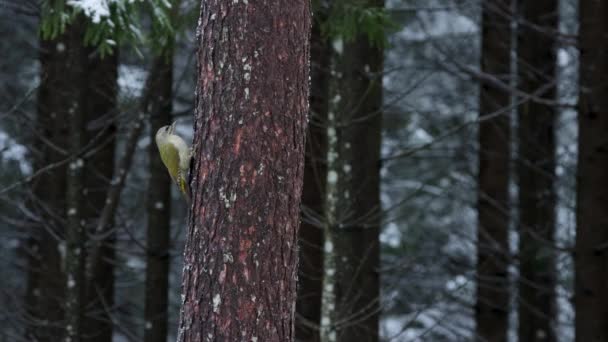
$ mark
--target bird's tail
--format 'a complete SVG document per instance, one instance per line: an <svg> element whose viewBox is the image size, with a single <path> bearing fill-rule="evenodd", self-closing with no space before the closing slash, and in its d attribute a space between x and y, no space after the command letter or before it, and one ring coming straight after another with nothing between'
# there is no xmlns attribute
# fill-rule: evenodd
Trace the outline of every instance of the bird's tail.
<svg viewBox="0 0 608 342"><path fill-rule="evenodd" d="M180 177L179 182L179 186L180 190L184 196L185 199L187 203L188 207L190 207L192 202L191 197L191 192L188 185L186 181L183 177Z"/></svg>

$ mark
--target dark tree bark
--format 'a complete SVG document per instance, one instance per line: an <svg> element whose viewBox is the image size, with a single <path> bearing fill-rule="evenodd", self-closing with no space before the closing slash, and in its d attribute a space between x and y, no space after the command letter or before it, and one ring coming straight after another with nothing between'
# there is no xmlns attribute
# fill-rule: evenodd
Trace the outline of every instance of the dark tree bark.
<svg viewBox="0 0 608 342"><path fill-rule="evenodd" d="M79 331L82 303L82 278L84 269L77 254L84 253L81 237L84 233L80 220L80 206L76 199L80 199L83 161L76 158L66 162L75 153L79 153L83 144L74 145L74 141L80 139L78 128L84 121L80 115L84 110L84 63L86 56L84 52L83 39L84 29L80 19L66 29L65 33L54 39L40 42L41 80L38 97L37 135L34 144L37 148L34 164L40 169L56 163L32 182L32 206L39 217L32 232L27 298L28 310L32 319L32 326L27 329L26 338L41 341L56 341L68 332L75 336ZM75 258L75 262L64 262Z"/></svg>
<svg viewBox="0 0 608 342"><path fill-rule="evenodd" d="M606 275L608 256L606 252L606 241L608 241L608 137L608 85L605 78L608 73L608 3L604 1L579 1L579 16L580 20L579 39L580 54L579 69L580 84L578 126L579 130L579 143L577 178L577 224L575 266L575 283L576 341L608 341L608 290L608 279Z"/></svg>
<svg viewBox="0 0 608 342"><path fill-rule="evenodd" d="M308 1L290 1L260 2L211 0L202 2L199 35L197 100L191 185L193 198L186 243L182 292L184 296L179 327L179 341L293 341L295 336L294 319L296 295L297 256L297 237L304 164L306 117L308 110L310 8Z"/></svg>
<svg viewBox="0 0 608 342"><path fill-rule="evenodd" d="M508 112L498 116L490 116L501 110L510 106L510 93L482 82L480 87L479 104L480 117L479 134L479 163L477 204L478 216L477 249L477 291L475 312L476 328L476 339L480 341L507 342L509 304L508 258L509 252L508 236L509 218L510 121L510 117ZM511 48L511 0L484 0L482 11L482 29L481 68L483 72L501 79L506 84L510 84L511 66L510 60Z"/></svg>
<svg viewBox="0 0 608 342"><path fill-rule="evenodd" d="M94 47L84 47L85 18L81 17L66 28L65 33L53 40L41 42L42 79L39 96L38 118L38 132L42 138L35 144L38 148L37 167L42 168L54 163L62 166L51 168L33 182L34 207L38 207L41 220L45 220L43 228L37 231L33 248L39 252L31 258L28 291L29 307L38 329L28 331L28 337L56 342L62 335L74 341L84 336L91 341L111 341L112 324L104 308L112 306L113 292L113 246L103 246L103 262L94 267L88 283L85 278L87 227L95 224L99 212L105 203L105 192L113 171L115 127L114 116L116 100L117 55L100 58ZM52 266L52 272L39 272ZM91 312L85 312L85 307L92 308Z"/></svg>
<svg viewBox="0 0 608 342"><path fill-rule="evenodd" d="M95 153L88 159L87 164L84 193L85 197L85 213L88 232L94 232L106 202L106 198L110 183L113 178L117 128L116 117L118 62L118 52L101 58L92 46L89 50L87 74L88 83L86 96L87 113L86 134L87 144L93 144ZM83 334L88 342L111 342L113 330L112 313L107 311L114 305L114 290L115 238L114 227L108 225L108 230L93 238L101 238L99 261L90 270L87 279L85 322Z"/></svg>
<svg viewBox="0 0 608 342"><path fill-rule="evenodd" d="M150 177L148 187L147 212L147 249L145 295L145 319L144 342L166 342L168 330L168 319L167 312L168 308L170 229L171 207L171 180L168 176L167 171L160 158L156 144L151 143L149 149L149 169ZM172 109L173 51L172 46L165 55L155 58L147 86L149 105L145 110L150 114L150 140L154 141L157 130L161 127L169 124L172 118L171 113Z"/></svg>
<svg viewBox="0 0 608 342"><path fill-rule="evenodd" d="M339 81L342 92L342 98L348 101L337 116L346 126L340 130L340 158L345 162L342 166L343 176L341 181L344 186L342 194L347 209L341 214L340 226L332 227L335 235L336 275L336 290L337 308L339 317L347 319L342 328L338 327L338 341L378 341L379 306L379 232L381 207L380 202L380 164L381 123L383 55L382 49L370 46L367 37L359 37L353 44L345 44L344 50L348 52L341 57L343 78ZM369 71L364 70L369 66Z"/></svg>
<svg viewBox="0 0 608 342"><path fill-rule="evenodd" d="M29 315L32 321L26 332L26 339L45 341L52 341L62 333L58 323L63 319L63 310L64 276L61 255L58 248L59 244L58 236L63 234L63 216L65 212L65 189L67 169L65 164L47 171L32 181L32 195L31 204L38 220L33 224L32 235L28 244L29 248L27 297L26 301ZM65 36L54 40L40 40L41 81L38 94L36 127L34 164L37 170L66 158L67 137L68 131L66 118L67 98L63 96L57 96L56 91L65 88L65 50L58 51L57 46L65 46Z"/></svg>
<svg viewBox="0 0 608 342"><path fill-rule="evenodd" d="M555 341L556 337L553 327L556 311L555 287L556 283L554 250L555 214L556 195L554 190L555 158L555 138L554 127L556 112L555 108L530 99L519 106L518 124L519 157L517 170L519 185L519 248L520 268L519 291L519 341ZM554 101L556 94L555 80L556 74L556 42L558 11L557 0L543 0L539 1L520 1L519 8L523 19L519 26L518 37L518 62L519 90L529 94L534 94L543 99Z"/></svg>
<svg viewBox="0 0 608 342"><path fill-rule="evenodd" d="M85 186L85 158L82 150L86 143L86 136L85 132L87 111L86 100L86 92L87 80L86 76L87 62L87 52L84 46L84 17L79 17L65 32L71 38L66 47L66 65L69 70L71 83L68 89L72 92L62 95L68 98L67 118L69 130L68 139L69 147L68 152L71 160L68 166L66 181L66 204L65 245L65 257L64 261L66 277L65 308L65 323L64 342L80 341L84 326L85 284L86 249L86 239L83 190Z"/></svg>
<svg viewBox="0 0 608 342"><path fill-rule="evenodd" d="M315 342L319 341L320 310L323 279L323 230L326 169L324 160L327 150L325 125L327 118L329 91L330 48L327 40L321 34L320 26L325 19L324 14L318 9L314 16L311 38L311 90L309 122L306 143L306 151L302 200L302 221L299 236L299 266L297 303L296 341Z"/></svg>
<svg viewBox="0 0 608 342"><path fill-rule="evenodd" d="M336 75L331 84L331 103L328 118L328 137L326 214L324 286L321 335L321 341L354 341L373 342L379 340L378 331L380 307L379 260L379 229L381 216L380 193L380 154L382 119L382 94L383 48L372 44L366 34L361 33L351 42L343 42L343 48L336 48L332 56ZM383 7L383 1L371 0L358 6Z"/></svg>

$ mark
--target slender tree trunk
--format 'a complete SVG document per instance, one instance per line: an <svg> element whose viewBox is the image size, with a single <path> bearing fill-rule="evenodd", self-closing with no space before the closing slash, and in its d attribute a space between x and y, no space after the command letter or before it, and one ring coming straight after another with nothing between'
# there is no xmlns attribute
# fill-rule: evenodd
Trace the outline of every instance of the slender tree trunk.
<svg viewBox="0 0 608 342"><path fill-rule="evenodd" d="M579 72L580 84L578 125L579 129L579 143L577 178L577 224L575 266L575 283L576 341L608 341L608 304L607 279L608 253L606 253L606 241L608 241L608 135L608 87L606 81L608 70L608 3L604 1L579 1L580 30L579 28L580 66Z"/></svg>
<svg viewBox="0 0 608 342"><path fill-rule="evenodd" d="M556 111L553 107L530 100L525 102L519 107L518 126L519 155L518 166L519 196L519 248L520 268L519 291L519 341L555 341L556 337L553 327L556 311L555 287L556 283L554 250L555 212L556 197L554 187L555 151L555 138L554 127ZM538 1L520 1L519 6L523 19L519 26L518 37L518 69L520 90L548 100L555 100L556 90L555 82L556 74L556 42L558 11L557 0L542 0Z"/></svg>
<svg viewBox="0 0 608 342"><path fill-rule="evenodd" d="M335 104L332 104L328 114L327 127L326 184L324 204L324 213L325 215L323 245L323 278L320 330L320 341L325 342L332 342L337 340L337 328L336 321L338 318L337 311L337 300L336 293L337 281L335 276L336 272L336 262L337 256L334 251L335 239L335 235L333 231L338 225L338 206L337 199L339 192L338 182L339 166L337 159L338 157L338 149L337 124L336 115L334 111ZM335 91L334 79L331 84Z"/></svg>
<svg viewBox="0 0 608 342"><path fill-rule="evenodd" d="M76 341L79 337L82 316L84 263L84 227L82 223L82 197L84 160L79 156L84 145L84 113L86 109L84 100L85 70L86 52L83 44L84 30L83 19L79 18L59 37L51 41L42 41L40 58L42 75L38 102L38 127L41 138L36 144L40 149L36 164L41 168L53 163L61 163L71 157L70 162L44 173L33 184L33 205L39 216L40 221L32 241L32 256L30 260L30 277L28 287L28 302L34 328L27 331L27 337L42 341L57 341L62 336Z"/></svg>
<svg viewBox="0 0 608 342"><path fill-rule="evenodd" d="M323 233L325 181L326 177L325 157L327 149L325 124L327 120L329 90L330 48L327 40L322 37L320 26L324 20L323 13L316 12L312 28L311 45L311 92L309 122L306 143L306 152L302 201L303 210L301 228L299 234L299 261L298 292L296 309L298 317L296 321L296 341L319 342L319 334L321 299L323 279Z"/></svg>
<svg viewBox="0 0 608 342"><path fill-rule="evenodd" d="M29 315L32 320L26 331L26 340L55 341L61 334L60 322L63 318L64 272L60 240L63 233L63 219L65 211L65 190L67 166L60 166L51 169L35 179L32 184L33 197L30 202L33 210L38 215L38 221L34 223L29 245L27 297L26 301ZM38 94L35 144L36 150L34 164L37 170L51 164L57 163L68 157L64 150L68 147L67 138L68 131L66 115L67 97L58 96L57 92L65 88L65 52L66 36L50 41L40 40L41 81Z"/></svg>
<svg viewBox="0 0 608 342"><path fill-rule="evenodd" d="M144 342L166 342L168 333L169 277L170 255L171 199L171 179L167 175L166 169L159 156L156 144L151 143L149 149L149 175L147 210L148 215L147 234L147 256L146 265ZM167 125L172 121L173 81L173 60L175 48L175 36L167 41L160 54L154 60L150 74L147 81L143 104L143 111L149 114L150 132L150 140L154 142L156 133L160 127ZM170 12L172 22L177 23L180 19L180 0L172 2L172 8Z"/></svg>
<svg viewBox="0 0 608 342"><path fill-rule="evenodd" d="M509 250L508 236L509 218L510 120L509 112L494 117L490 116L510 106L510 93L482 83L480 88L479 163L477 204L478 214L477 253L477 289L475 318L476 322L476 338L480 341L507 342L509 302L508 260ZM508 84L511 73L510 67L511 41L511 0L484 0L482 11L482 30L481 67L483 72L499 78Z"/></svg>
<svg viewBox="0 0 608 342"><path fill-rule="evenodd" d="M107 194L114 171L114 165L117 127L116 114L118 63L118 52L101 58L94 49L90 47L87 74L88 83L87 90L87 143L95 146L95 152L88 160L84 191L86 208L85 213L88 231L94 231L105 204ZM108 226L108 231L104 232L100 250L100 260L90 271L87 280L86 307L85 314L86 322L83 333L87 341L94 342L111 342L113 330L112 312L108 311L112 308L114 301L114 294L115 234L112 226Z"/></svg>
<svg viewBox="0 0 608 342"><path fill-rule="evenodd" d="M54 225L46 225L32 248L42 252L32 258L30 281L28 295L43 304L53 297L53 304L43 310L38 303L33 305L32 315L48 321L48 326L55 327L44 332L29 334L29 338L38 335L39 339L55 341L64 334L66 340L77 341L83 336L95 341L111 341L111 323L103 309L112 305L113 293L112 263L105 262L93 271L93 277L89 283L85 282L86 226L93 222L105 202L104 191L113 171L115 129L112 115L115 107L117 67L117 56L108 56L102 60L92 48L85 48L84 43L85 18L78 18L58 39L41 42L41 55L43 79L39 97L40 128L43 137L40 152L49 154L38 167L70 159L65 167L54 168L35 183L34 190L40 207L46 211L45 216ZM56 263L62 266L49 275L35 274L40 270ZM54 295L43 293L48 284L53 284L52 278L62 278L61 285L49 286ZM84 146L95 145L95 154L89 158L85 158ZM104 260L113 260L113 248L104 248ZM87 305L95 308L87 316L84 309Z"/></svg>
<svg viewBox="0 0 608 342"><path fill-rule="evenodd" d="M28 338L33 338L37 335L44 340L56 341L63 335L66 340L76 341L85 336L90 341L112 341L112 323L106 310L113 304L113 235L107 238L102 252L104 261L91 270L92 275L87 283L85 276L87 227L96 224L95 220L105 203L105 191L113 172L115 128L114 113L116 103L117 55L106 56L103 60L93 47L84 47L85 17L79 17L75 22L67 27L65 33L53 40L41 42L42 79L39 96L39 121L38 128L43 138L36 144L42 154L37 164L40 169L52 163L65 163L66 167L53 168L36 182L33 187L37 205L41 210L41 217L48 221L46 225L34 240L33 247L38 253L32 255L30 282L28 288L33 318L40 317L39 325L47 321L46 325L55 327L39 333L28 333ZM53 274L42 274L38 272L50 265L62 265L53 269ZM62 277L61 284L46 286L55 283L51 278ZM52 293L42 293L49 286ZM91 151L96 151L92 156L84 156ZM89 312L85 312L85 307L94 308Z"/></svg>
<svg viewBox="0 0 608 342"><path fill-rule="evenodd" d="M168 331L168 311L169 265L171 202L171 181L159 156L156 144L151 143L149 149L149 169L150 177L148 187L147 214L147 249L145 299L145 319L144 342L166 342ZM154 141L157 130L171 122L172 100L173 62L173 47L165 55L157 57L153 64L147 87L149 104L145 110L150 114L150 140Z"/></svg>
<svg viewBox="0 0 608 342"><path fill-rule="evenodd" d="M297 262L297 237L304 164L306 121L308 106L310 10L308 1L244 2L209 0L202 3L199 29L198 82L193 162L191 182L193 198L185 249L182 307L178 341L294 341Z"/></svg>
<svg viewBox="0 0 608 342"><path fill-rule="evenodd" d="M327 188L326 201L325 261L321 333L321 341L358 341L369 342L378 341L379 305L380 288L379 283L379 231L381 212L379 186L381 130L383 51L381 47L373 46L366 35L360 34L354 41L346 43L335 42L334 60L335 78L332 82L332 96L328 120ZM383 1L367 1L366 6L383 7Z"/></svg>
<svg viewBox="0 0 608 342"><path fill-rule="evenodd" d="M69 123L69 132L68 136L70 161L67 172L66 207L66 230L65 237L66 253L64 262L66 275L65 317L65 329L64 342L80 341L83 328L83 317L85 301L85 296L86 235L84 218L83 191L85 184L85 161L82 150L86 143L85 127L86 121L86 77L87 54L84 45L84 18L80 17L66 32L70 39L67 49L66 64L74 76L70 78L72 82L71 87L71 93L62 95L68 97L70 102L67 111L67 119Z"/></svg>

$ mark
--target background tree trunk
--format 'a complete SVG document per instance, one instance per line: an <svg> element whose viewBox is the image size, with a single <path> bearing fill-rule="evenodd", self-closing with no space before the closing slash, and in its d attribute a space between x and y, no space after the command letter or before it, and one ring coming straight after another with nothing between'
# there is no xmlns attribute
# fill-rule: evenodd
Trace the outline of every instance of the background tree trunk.
<svg viewBox="0 0 608 342"><path fill-rule="evenodd" d="M338 131L339 160L343 162L341 166L339 181L343 186L339 193L340 200L345 206L340 206L339 225L333 227L336 268L336 291L337 311L341 321L338 330L338 341L356 341L369 342L378 341L378 330L380 309L379 248L379 232L381 215L380 194L380 153L382 114L382 80L383 54L381 48L371 46L366 36L359 36L354 43L346 43L344 49L345 53L339 57L343 64L338 69L342 76L338 81L338 87L343 90L340 95L343 106L336 113L339 125L343 125Z"/></svg>
<svg viewBox="0 0 608 342"><path fill-rule="evenodd" d="M372 44L367 35L361 33L351 42L336 42L333 61L336 73L332 85L332 96L328 121L327 189L326 202L327 221L325 239L324 301L322 311L322 341L358 341L369 342L378 341L380 305L379 262L379 231L381 215L380 194L380 152L382 121L382 88L383 48ZM365 6L382 8L383 1L371 0Z"/></svg>
<svg viewBox="0 0 608 342"><path fill-rule="evenodd" d="M199 35L198 66L198 84L191 184L193 199L186 244L182 291L183 298L178 341L293 341L297 267L297 237L304 164L306 118L308 107L310 10L308 1L276 1L271 3L231 2L213 0L202 2Z"/></svg>
<svg viewBox="0 0 608 342"><path fill-rule="evenodd" d="M160 127L170 124L172 119L173 55L173 46L167 49L166 54L155 58L147 86L149 105L144 109L150 114L150 121L149 171L150 175L148 187L147 206L147 247L145 297L145 319L144 342L166 342L168 330L168 300L170 251L171 186L171 180L164 165L160 159L157 147L154 142L156 133Z"/></svg>
<svg viewBox="0 0 608 342"><path fill-rule="evenodd" d="M319 9L314 16L311 39L311 92L309 122L306 143L306 152L302 201L302 221L299 236L299 263L298 290L296 310L298 317L296 321L296 341L319 342L319 334L321 298L323 279L323 231L325 187L326 172L325 157L327 151L326 140L326 126L328 106L329 90L330 48L327 40L322 36L320 26L325 19L324 15Z"/></svg>
<svg viewBox="0 0 608 342"><path fill-rule="evenodd" d="M27 305L31 321L26 333L26 340L54 341L57 336L61 336L60 322L63 318L63 298L65 282L63 260L59 247L64 232L65 194L67 167L65 163L60 166L51 169L35 179L32 185L32 207L37 216L37 222L34 222L33 233L29 243ZM69 98L61 94L70 80L65 78L69 67L66 63L65 55L67 36L63 35L54 40L40 40L41 81L38 92L35 144L36 150L34 164L37 169L62 161L67 158L68 134L67 105Z"/></svg>
<svg viewBox="0 0 608 342"><path fill-rule="evenodd" d="M26 333L28 337L43 341L56 341L59 336L78 338L82 319L84 284L84 227L82 223L82 200L84 160L76 156L81 154L84 145L85 81L86 55L83 43L84 27L81 17L56 39L48 41L41 41L41 84L39 92L38 119L39 134L42 138L35 143L39 148L36 164L41 168L56 163L33 183L34 207L38 214L39 223L36 236L32 239L28 291L28 305L35 326Z"/></svg>
<svg viewBox="0 0 608 342"><path fill-rule="evenodd" d="M608 238L608 115L608 90L606 79L608 72L607 48L608 44L608 3L604 1L579 1L579 16L580 20L579 39L580 54L579 69L580 84L578 124L579 129L578 138L579 145L577 179L577 222L575 268L575 283L576 341L608 341L608 298L606 273L608 262L607 254L605 249Z"/></svg>
<svg viewBox="0 0 608 342"><path fill-rule="evenodd" d="M85 185L85 158L82 150L86 143L85 127L87 114L86 93L87 80L86 76L87 64L87 50L84 46L84 18L80 17L66 30L69 40L66 49L66 62L69 74L74 75L69 78L71 82L61 95L67 97L68 101L67 116L69 131L68 137L69 147L68 152L71 159L67 169L66 190L65 258L64 260L66 276L65 309L65 331L64 342L80 341L84 326L83 319L85 300L85 295L86 235L84 217L83 192Z"/></svg>
<svg viewBox="0 0 608 342"><path fill-rule="evenodd" d="M518 109L518 129L519 155L518 166L519 196L519 256L520 260L519 301L519 342L540 341L555 341L556 336L553 327L556 309L555 288L556 284L554 246L556 196L554 187L555 167L555 135L554 128L556 112L554 107L531 100L526 100ZM556 96L556 41L558 9L556 0L542 0L540 1L520 1L519 6L523 20L519 25L518 34L518 60L519 90L552 101Z"/></svg>
<svg viewBox="0 0 608 342"><path fill-rule="evenodd" d="M484 341L507 342L510 290L508 278L509 254L509 181L510 159L510 110L498 116L488 117L510 106L510 93L487 84L481 84L479 106L480 117L479 134L479 164L477 206L478 213L477 250L477 289L475 315L477 340ZM481 71L500 79L508 85L511 75L511 40L512 0L484 0L482 11L482 30Z"/></svg>
<svg viewBox="0 0 608 342"><path fill-rule="evenodd" d="M55 341L63 334L74 340L84 336L91 341L112 341L112 323L106 311L113 304L113 237L107 238L111 243L103 246L103 262L94 270L89 282L85 281L86 242L87 236L85 230L87 226L94 226L95 220L105 203L105 189L112 176L114 156L117 65L118 61L116 54L101 58L95 49L84 47L85 19L80 18L57 39L41 42L42 82L39 95L39 132L43 138L37 144L41 153L39 169L54 163L66 164L52 169L35 182L33 188L41 217L48 220L32 247L39 252L33 255L28 290L29 307L34 318L39 317L37 332L28 333L28 338ZM41 283L56 284L47 289L48 285L41 286L50 293L40 293ZM61 327L65 309L65 332ZM52 267L51 273L37 272ZM89 158L84 155L91 151L95 151Z"/></svg>
<svg viewBox="0 0 608 342"><path fill-rule="evenodd" d="M86 131L87 143L96 146L94 154L88 159L84 190L86 207L84 208L88 231L93 232L97 226L98 220L106 203L106 198L110 183L113 178L117 128L116 114L118 63L118 51L101 58L97 52L90 47L87 74L87 118ZM114 281L115 249L116 235L113 226L109 226L101 243L99 261L95 266L87 280L86 306L85 311L86 320L83 333L87 341L96 342L111 342L113 331L113 314L110 310L114 303Z"/></svg>

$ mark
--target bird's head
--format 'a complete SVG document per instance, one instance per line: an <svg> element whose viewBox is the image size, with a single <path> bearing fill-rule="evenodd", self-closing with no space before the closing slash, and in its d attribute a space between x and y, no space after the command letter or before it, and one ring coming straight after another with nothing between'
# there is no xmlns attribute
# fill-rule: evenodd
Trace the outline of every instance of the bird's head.
<svg viewBox="0 0 608 342"><path fill-rule="evenodd" d="M165 139L170 135L174 134L176 122L174 122L170 125L164 126L158 129L157 133L156 134L156 138L157 142L160 139Z"/></svg>
<svg viewBox="0 0 608 342"><path fill-rule="evenodd" d="M164 126L160 128L157 132L156 136L163 135L167 135L174 134L176 122L174 122L170 125Z"/></svg>

